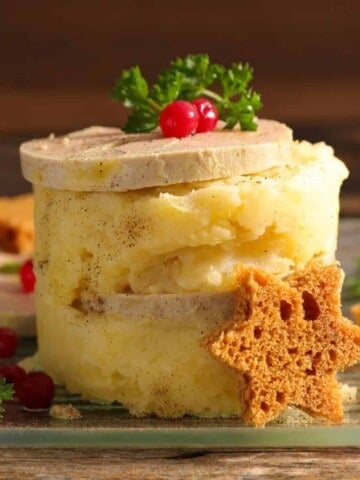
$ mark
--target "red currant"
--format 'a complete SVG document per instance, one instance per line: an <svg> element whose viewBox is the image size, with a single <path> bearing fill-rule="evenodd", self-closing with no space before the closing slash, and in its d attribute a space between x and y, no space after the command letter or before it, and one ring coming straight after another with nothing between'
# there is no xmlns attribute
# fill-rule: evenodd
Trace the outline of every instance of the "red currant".
<svg viewBox="0 0 360 480"><path fill-rule="evenodd" d="M17 385L16 392L20 401L26 408L35 409L47 408L50 406L55 394L55 386L52 378L43 372L31 372L24 377Z"/></svg>
<svg viewBox="0 0 360 480"><path fill-rule="evenodd" d="M18 339L16 334L14 330L10 328L4 327L0 327L0 358L7 358L13 356L17 348L18 344Z"/></svg>
<svg viewBox="0 0 360 480"><path fill-rule="evenodd" d="M160 126L165 137L173 137L182 138L193 134L196 130L199 119L199 115L196 107L189 102L180 100L178 100L171 103L164 108L160 115Z"/></svg>
<svg viewBox="0 0 360 480"><path fill-rule="evenodd" d="M192 103L197 109L199 114L199 118L198 125L196 131L198 133L207 132L213 130L215 127L219 118L218 111L214 104L205 98L196 98Z"/></svg>
<svg viewBox="0 0 360 480"><path fill-rule="evenodd" d="M15 364L11 364L7 365L4 365L0 366L0 378L5 378L6 383L8 383L15 384L23 379L26 375L26 373L24 369L19 366Z"/></svg>
<svg viewBox="0 0 360 480"><path fill-rule="evenodd" d="M22 381L26 374L25 370L19 366L15 364L8 364L10 365L6 365L0 366L0 378L4 378L6 383L11 384L13 384L14 392L15 390L15 394L17 397L17 388L18 384Z"/></svg>
<svg viewBox="0 0 360 480"><path fill-rule="evenodd" d="M35 283L36 280L33 267L33 263L31 260L27 260L20 268L20 277L22 288L24 292L29 293L34 291Z"/></svg>

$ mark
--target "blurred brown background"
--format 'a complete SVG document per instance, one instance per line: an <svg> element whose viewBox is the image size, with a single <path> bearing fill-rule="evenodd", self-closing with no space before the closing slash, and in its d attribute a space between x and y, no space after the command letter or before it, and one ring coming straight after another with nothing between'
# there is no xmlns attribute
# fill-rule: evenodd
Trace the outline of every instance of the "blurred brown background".
<svg viewBox="0 0 360 480"><path fill-rule="evenodd" d="M34 1L0 0L0 194L13 194L30 188L21 180L18 165L17 144L24 139L53 132L61 133L93 124L122 126L125 116L124 110L110 99L110 91L115 79L123 69L138 63L149 80L174 57L189 53L208 52L214 61L226 64L239 60L251 62L255 70L255 88L262 93L264 105L261 116L278 119L288 123L294 128L296 137L315 141L324 140L334 145L338 154L345 160L353 173L345 185L344 192L357 204L356 192L360 192L359 154L360 150L360 60L360 2L356 0L305 0L301 2L253 0L205 1L126 1L104 0L100 2L80 0L70 1Z"/></svg>

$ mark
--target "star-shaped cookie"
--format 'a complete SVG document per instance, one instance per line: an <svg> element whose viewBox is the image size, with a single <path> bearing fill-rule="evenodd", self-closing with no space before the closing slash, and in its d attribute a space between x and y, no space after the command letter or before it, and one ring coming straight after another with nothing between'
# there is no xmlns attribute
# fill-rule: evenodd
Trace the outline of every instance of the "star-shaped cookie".
<svg viewBox="0 0 360 480"><path fill-rule="evenodd" d="M247 423L261 427L274 418L289 405L296 406L313 416L325 418L338 423L342 421L343 415L340 391L336 376L337 372L356 362L360 355L360 328L342 316L340 300L342 273L336 264L330 265L312 263L304 270L281 281L259 269L240 267L238 274L238 287L235 293L235 309L233 315L221 328L204 339L202 344L215 358L224 362L239 372L239 387L244 419Z"/></svg>

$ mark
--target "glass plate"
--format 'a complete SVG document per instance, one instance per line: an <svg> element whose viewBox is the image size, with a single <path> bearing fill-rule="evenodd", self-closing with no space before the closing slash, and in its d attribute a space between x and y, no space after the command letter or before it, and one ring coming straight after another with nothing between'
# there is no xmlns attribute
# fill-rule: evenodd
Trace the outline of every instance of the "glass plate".
<svg viewBox="0 0 360 480"><path fill-rule="evenodd" d="M9 402L5 405L6 413L0 424L0 447L85 447L152 448L206 448L253 447L271 448L278 447L325 447L360 446L360 398L352 404L345 405L345 420L343 424L335 426L311 418L292 408L283 417L264 428L245 427L239 419L202 419L190 417L174 420L166 420L153 417L141 419L131 417L121 405L93 404L76 395L72 395L58 387L54 403L70 403L81 411L82 418L77 420L62 420L49 417L48 411L27 411L14 402ZM341 381L351 386L360 386L360 364L353 367L340 376ZM28 339L23 341L18 355L27 356L33 353L36 347L34 340Z"/></svg>
<svg viewBox="0 0 360 480"><path fill-rule="evenodd" d="M83 400L78 396L68 394L65 390L58 388L54 403L70 403L81 411L82 419L67 421L51 418L47 411L37 412L26 411L15 403L7 403L4 419L0 423L0 447L71 447L172 448L207 448L256 447L266 448L283 447L329 447L360 446L360 399L359 392L355 403L344 405L345 419L343 424L335 426L313 419L293 409L279 420L262 429L244 426L239 419L214 419L210 420L188 417L176 420L167 420L155 418L138 419L131 417L121 405L96 405ZM356 257L360 256L360 219L342 219L340 223L338 258L347 274L353 273ZM360 363L340 375L340 381L351 386L360 387ZM31 355L36 349L35 340L23 340L18 355L22 357ZM348 314L347 307L344 315Z"/></svg>

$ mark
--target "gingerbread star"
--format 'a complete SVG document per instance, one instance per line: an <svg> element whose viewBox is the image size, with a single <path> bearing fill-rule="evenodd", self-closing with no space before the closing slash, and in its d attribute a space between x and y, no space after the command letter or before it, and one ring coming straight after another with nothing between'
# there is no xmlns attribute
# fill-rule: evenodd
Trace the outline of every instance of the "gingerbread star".
<svg viewBox="0 0 360 480"><path fill-rule="evenodd" d="M235 296L235 310L231 318L221 328L204 339L203 345L215 358L224 362L239 372L239 388L244 420L251 425L262 426L274 418L289 405L293 405L316 417L322 417L337 423L342 422L343 414L339 385L335 374L360 359L360 328L342 316L340 300L342 273L336 264L328 266L314 262L301 272L292 275L283 281L258 269L243 267L239 269L238 286Z"/></svg>

